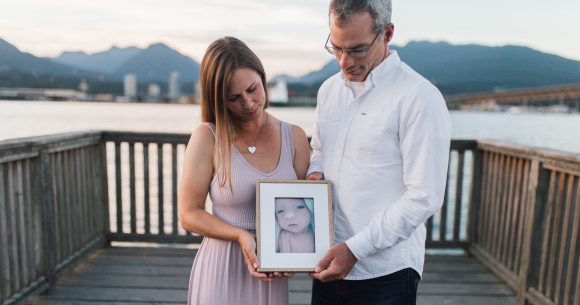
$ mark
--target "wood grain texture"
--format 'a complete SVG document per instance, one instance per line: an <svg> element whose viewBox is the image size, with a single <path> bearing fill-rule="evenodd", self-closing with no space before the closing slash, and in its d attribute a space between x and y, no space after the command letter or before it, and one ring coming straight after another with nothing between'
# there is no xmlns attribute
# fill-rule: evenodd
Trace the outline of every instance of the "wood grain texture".
<svg viewBox="0 0 580 305"><path fill-rule="evenodd" d="M167 248L140 248L113 247L99 249L59 279L50 294L35 298L30 304L39 305L72 304L93 305L166 304L186 304L187 292L191 265L197 250L191 249ZM425 272L419 285L418 304L426 305L443 304L492 304L515 305L515 293L475 259L462 256L427 256ZM292 305L310 304L312 282L306 274L296 274L289 282L289 298Z"/></svg>

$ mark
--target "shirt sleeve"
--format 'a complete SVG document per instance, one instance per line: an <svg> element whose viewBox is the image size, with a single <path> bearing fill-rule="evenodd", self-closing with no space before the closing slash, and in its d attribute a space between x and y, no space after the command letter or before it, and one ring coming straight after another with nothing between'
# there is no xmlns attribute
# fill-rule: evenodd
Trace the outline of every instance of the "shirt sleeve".
<svg viewBox="0 0 580 305"><path fill-rule="evenodd" d="M415 230L440 209L443 202L447 177L451 131L449 115L444 99L436 88L430 84L421 84L414 94L410 95L407 102L402 103L399 114L399 143L403 166L403 181L406 189L403 195L389 208L372 218L368 226L345 242L358 260L385 249L392 247L411 236Z"/></svg>

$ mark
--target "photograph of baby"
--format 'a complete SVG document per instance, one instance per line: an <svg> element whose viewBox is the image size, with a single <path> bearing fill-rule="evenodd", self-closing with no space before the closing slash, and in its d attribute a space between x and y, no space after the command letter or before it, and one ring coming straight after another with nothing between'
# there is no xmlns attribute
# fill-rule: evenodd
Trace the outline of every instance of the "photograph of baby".
<svg viewBox="0 0 580 305"><path fill-rule="evenodd" d="M276 234L277 238L276 253L315 253L314 214L314 202L313 198L281 198L275 197Z"/></svg>

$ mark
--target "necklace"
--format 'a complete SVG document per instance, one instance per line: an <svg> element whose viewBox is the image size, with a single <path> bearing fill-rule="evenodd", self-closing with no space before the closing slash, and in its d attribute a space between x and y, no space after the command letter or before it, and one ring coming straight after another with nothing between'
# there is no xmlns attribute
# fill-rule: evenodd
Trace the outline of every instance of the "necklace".
<svg viewBox="0 0 580 305"><path fill-rule="evenodd" d="M247 146L247 151L251 154L253 155L256 151L257 150L256 145L261 135L265 125L267 125L269 117L269 114L266 113L267 116L265 121L263 125L261 126L257 136L256 137L254 141L254 145L249 145L243 137L240 137L242 140Z"/></svg>

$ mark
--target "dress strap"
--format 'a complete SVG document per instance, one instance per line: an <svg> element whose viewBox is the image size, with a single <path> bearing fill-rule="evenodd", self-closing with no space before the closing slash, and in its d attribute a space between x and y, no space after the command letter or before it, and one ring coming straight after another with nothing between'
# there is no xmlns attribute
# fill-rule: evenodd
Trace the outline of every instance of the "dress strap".
<svg viewBox="0 0 580 305"><path fill-rule="evenodd" d="M293 164L294 156L294 146L292 134L292 125L286 122L282 121L281 128L282 128L282 132L283 140L281 140L286 142L286 145L283 145L283 150L287 150L286 151L290 157L291 164Z"/></svg>
<svg viewBox="0 0 580 305"><path fill-rule="evenodd" d="M216 128L215 124L208 122L202 122L202 126L203 125L207 127L211 130L214 137L215 139L216 135Z"/></svg>

